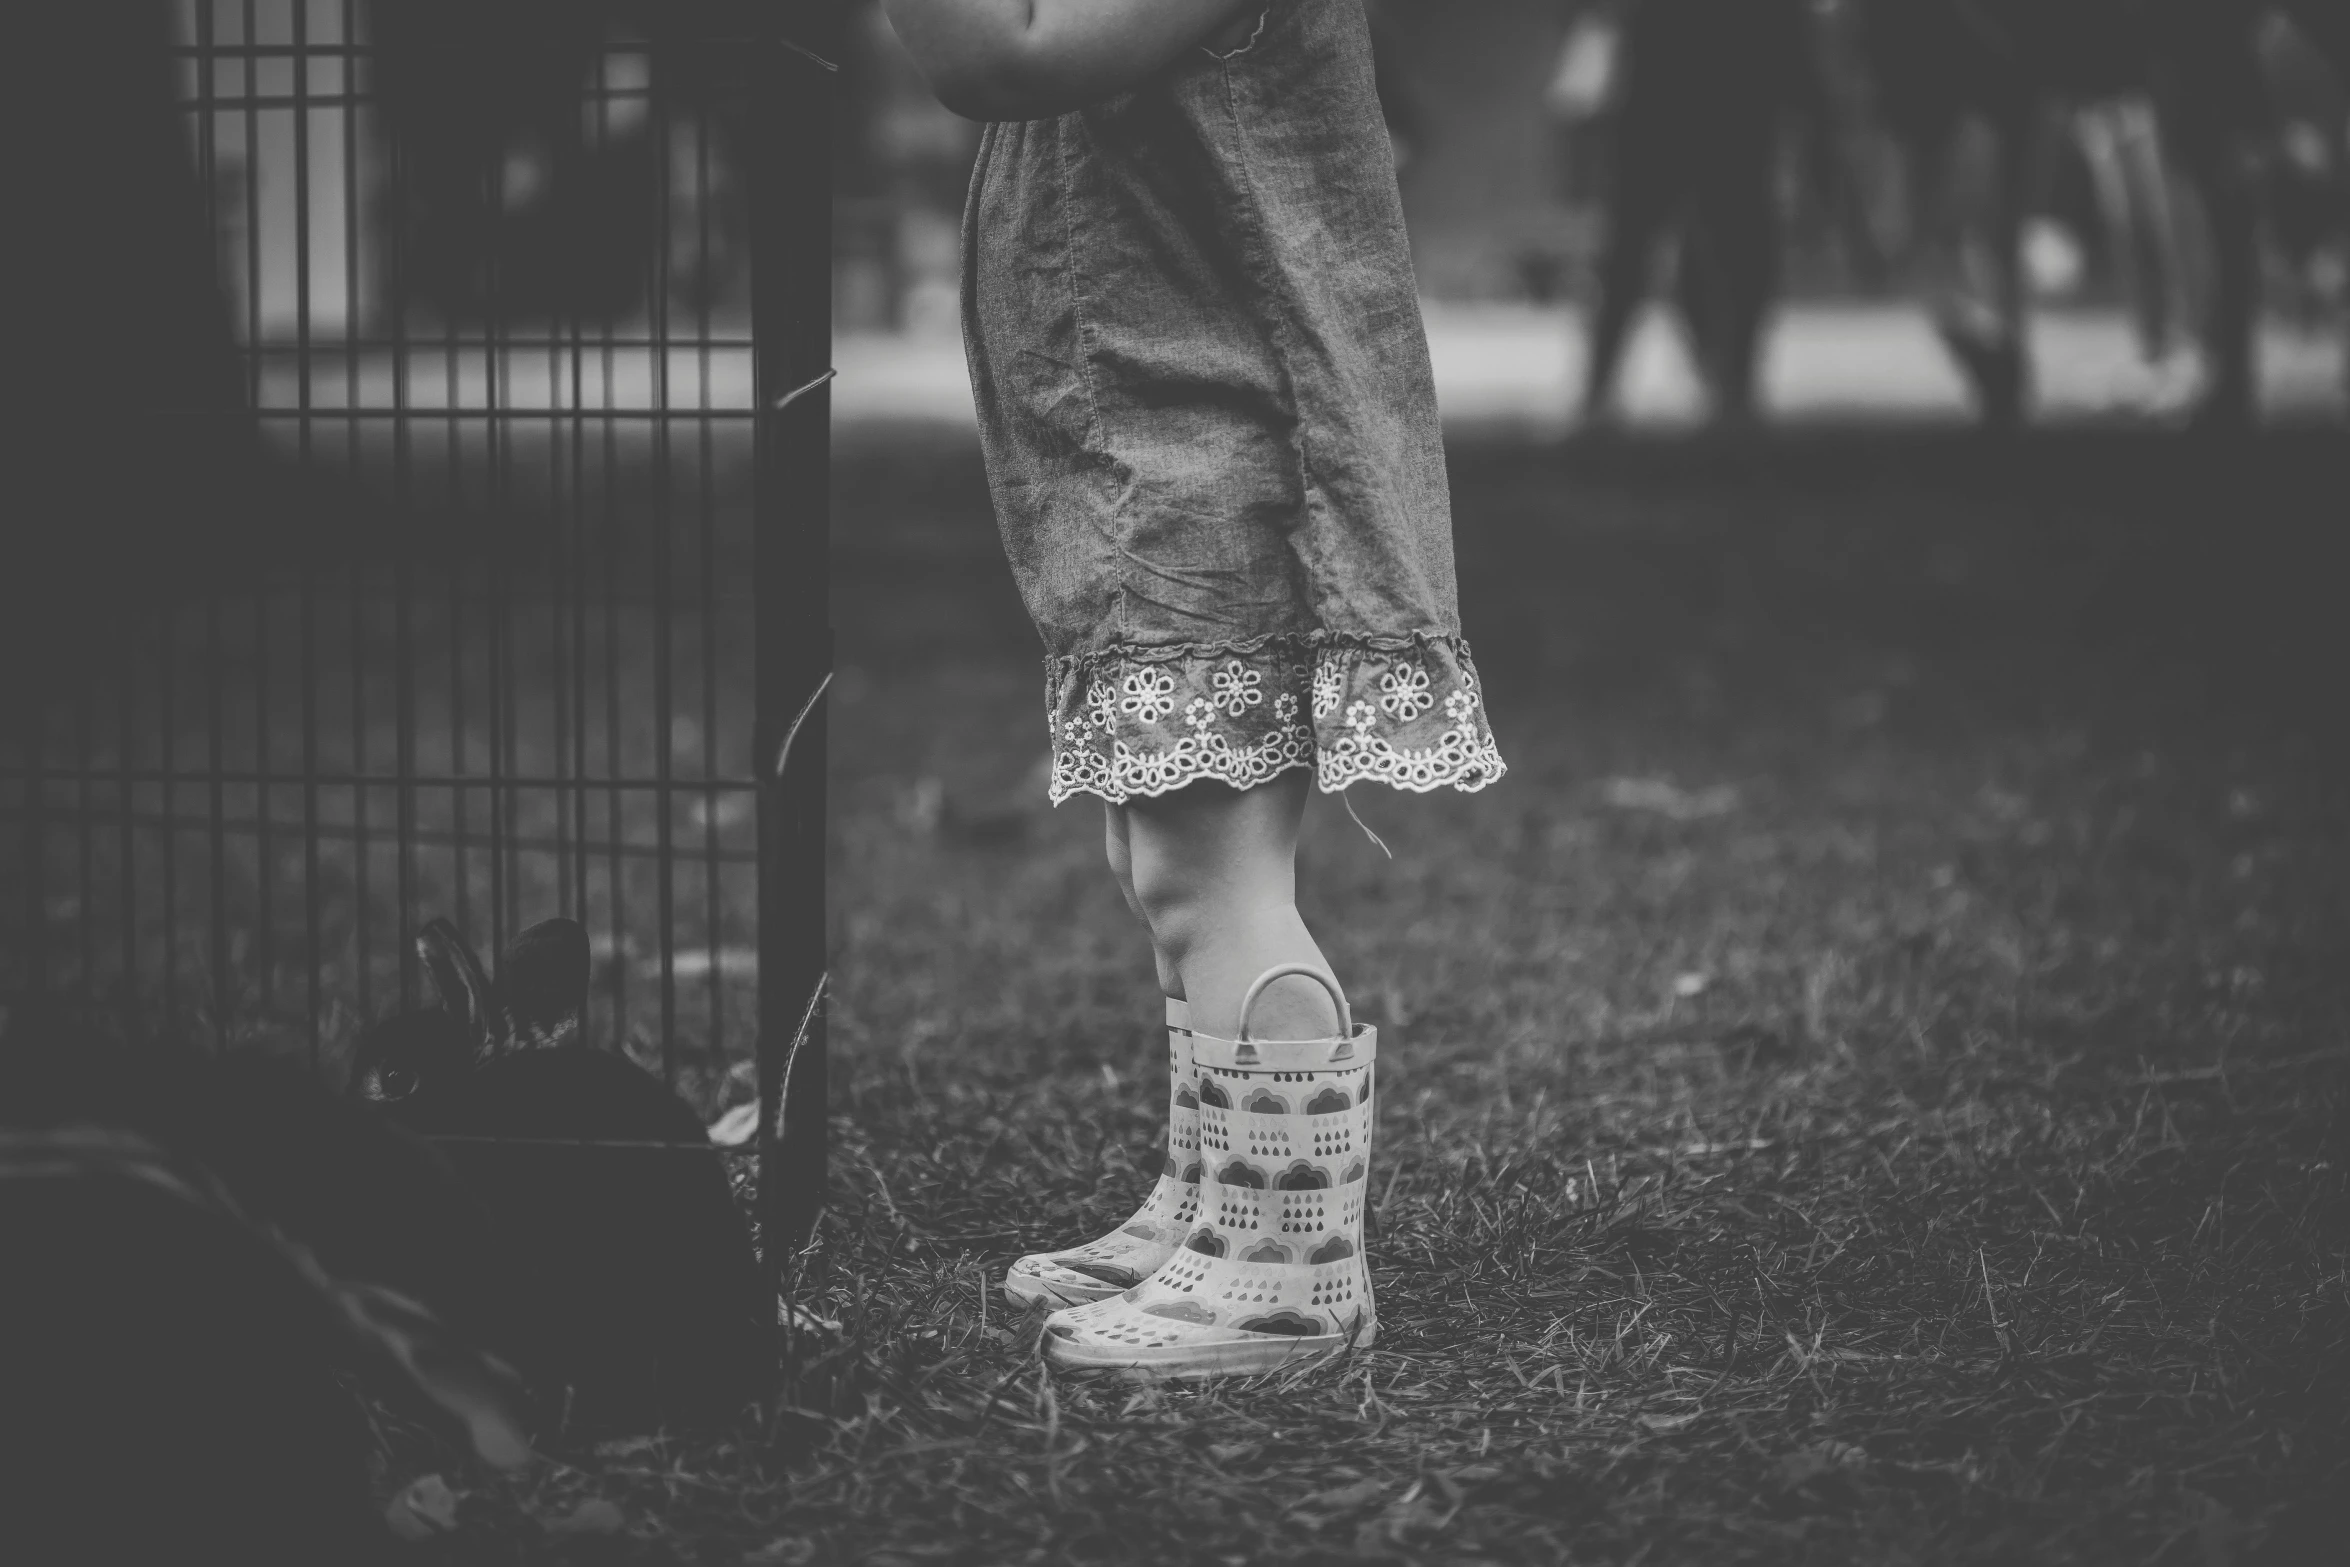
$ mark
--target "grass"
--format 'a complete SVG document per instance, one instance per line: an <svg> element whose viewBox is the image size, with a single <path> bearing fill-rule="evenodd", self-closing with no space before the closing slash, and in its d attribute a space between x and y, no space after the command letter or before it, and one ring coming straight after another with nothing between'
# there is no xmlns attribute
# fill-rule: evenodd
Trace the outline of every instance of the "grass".
<svg viewBox="0 0 2350 1567"><path fill-rule="evenodd" d="M832 1205L805 1268L802 1364L772 1431L568 1450L518 1484L490 1483L418 1439L395 1444L386 1488L436 1466L461 1486L464 1527L418 1559L761 1562L2235 1562L2286 1549L2284 1514L2350 1480L2345 1078L2350 1053L2341 619L2330 548L2350 463L2330 436L2207 450L2112 434L1994 446L1956 435L1882 435L1716 449L1635 443L1563 454L1463 445L1454 458L1464 604L1513 775L1480 798L1362 798L1392 863L1330 807L1309 819L1302 896L1360 1010L1386 1030L1370 1253L1384 1330L1376 1349L1305 1377L1153 1392L1055 1382L994 1286L1015 1253L1109 1228L1147 1183L1163 1101L1149 957L1100 865L1096 813L1040 806L1037 651L997 556L973 452L876 440L841 455Z"/></svg>

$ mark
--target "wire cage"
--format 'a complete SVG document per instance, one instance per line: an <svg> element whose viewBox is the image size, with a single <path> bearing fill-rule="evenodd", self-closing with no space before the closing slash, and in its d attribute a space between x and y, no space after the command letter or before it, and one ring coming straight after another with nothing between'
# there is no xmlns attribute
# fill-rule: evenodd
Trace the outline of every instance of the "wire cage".
<svg viewBox="0 0 2350 1567"><path fill-rule="evenodd" d="M242 421L275 473L296 475L295 539L144 597L105 639L111 655L51 670L0 740L0 882L11 885L0 989L22 1000L134 1009L224 1048L295 1048L331 1077L368 1018L426 1000L412 937L433 916L450 918L488 955L532 920L569 914L589 929L596 959L589 1033L659 1071L707 1116L757 1101L760 1214L770 1268L812 1228L823 1174L823 690L830 659L826 598L830 47L839 6L643 0L154 0L182 168L207 220Z"/></svg>

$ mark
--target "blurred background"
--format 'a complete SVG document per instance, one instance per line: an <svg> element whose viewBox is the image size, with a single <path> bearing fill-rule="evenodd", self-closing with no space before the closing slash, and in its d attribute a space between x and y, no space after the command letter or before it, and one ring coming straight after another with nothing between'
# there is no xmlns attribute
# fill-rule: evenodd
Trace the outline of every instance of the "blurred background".
<svg viewBox="0 0 2350 1567"><path fill-rule="evenodd" d="M1971 317L2031 312L2037 409L2056 418L2181 416L2213 391L2215 352L2193 328L2225 313L2214 223L2246 230L2259 299L2257 390L2272 417L2338 419L2344 408L2341 326L2350 291L2345 96L2305 18L2242 0L1987 0L1632 0L1372 0L1380 77L1448 418L1559 431L1581 415L1596 314L1633 311L1614 390L1637 421L1688 422L1706 413L1707 378L1669 303L1701 292L1705 230L1762 280L1729 279L1730 315L1777 310L1754 355L1760 407L1799 417L1948 417L1982 410L1967 361L1936 329L1996 335ZM840 148L838 302L845 368L842 409L959 414L951 375L914 346L953 337L959 205L978 131L936 106L870 3L855 11ZM2021 297L2002 305L1993 250L2004 224ZM1611 232L1638 258L1624 257L1607 276Z"/></svg>

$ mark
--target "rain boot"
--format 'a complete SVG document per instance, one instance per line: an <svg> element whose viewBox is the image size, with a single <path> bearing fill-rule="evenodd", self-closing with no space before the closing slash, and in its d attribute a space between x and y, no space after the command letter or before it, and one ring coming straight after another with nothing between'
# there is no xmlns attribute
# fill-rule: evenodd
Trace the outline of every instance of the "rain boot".
<svg viewBox="0 0 2350 1567"><path fill-rule="evenodd" d="M1005 1296L1016 1304L1033 1309L1050 1309L1103 1299L1144 1280L1158 1268L1190 1232L1198 1211L1200 1152L1197 1075L1191 1061L1188 1004L1169 997L1166 1006L1170 1069L1169 1131L1162 1171L1143 1205L1110 1235L1074 1249L1023 1256L1011 1265L1003 1284Z"/></svg>
<svg viewBox="0 0 2350 1567"><path fill-rule="evenodd" d="M1334 979L1311 966L1286 963L1261 975L1244 998L1236 1041L1192 1034L1191 1053L1198 1080L1201 1171L1196 1220L1179 1248L1147 1279L1113 1296L1052 1312L1041 1341L1046 1360L1057 1369L1152 1381L1278 1371L1372 1343L1377 1313L1361 1247L1374 1107L1375 1029L1356 1025ZM1251 1040L1248 1016L1268 984L1291 973L1313 977L1329 990L1342 1019L1338 1036L1312 1041Z"/></svg>

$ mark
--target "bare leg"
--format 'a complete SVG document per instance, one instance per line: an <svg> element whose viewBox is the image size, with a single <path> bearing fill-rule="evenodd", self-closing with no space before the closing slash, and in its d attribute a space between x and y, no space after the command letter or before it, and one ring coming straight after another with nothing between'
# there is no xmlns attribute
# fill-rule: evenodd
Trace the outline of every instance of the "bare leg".
<svg viewBox="0 0 2350 1567"><path fill-rule="evenodd" d="M1707 275L1711 373L1715 420L1735 427L1753 420L1762 329L1776 290L1778 235L1772 196L1770 160L1758 150L1772 146L1766 125L1746 137L1726 139L1698 189L1697 254L1708 258Z"/></svg>
<svg viewBox="0 0 2350 1567"><path fill-rule="evenodd" d="M2184 290L2174 211L2149 104L2135 97L2095 102L2076 111L2073 127L2088 164L2144 360L2153 363L2163 360L2173 347L2184 310Z"/></svg>
<svg viewBox="0 0 2350 1567"><path fill-rule="evenodd" d="M1128 907L1149 932L1149 921L1134 887L1128 820L1125 805L1105 803L1105 847L1108 860ZM1163 994L1178 1001L1185 998L1181 975L1154 934L1151 939L1154 962Z"/></svg>
<svg viewBox="0 0 2350 1567"><path fill-rule="evenodd" d="M1173 963L1199 1032L1225 1038L1238 1037L1241 1004L1248 986L1269 967L1290 961L1329 967L1295 907L1295 847L1312 775L1295 769L1247 792L1204 780L1161 797L1128 801L1125 808L1131 882L1158 949ZM1275 1039L1329 1038L1338 1028L1336 1013L1319 985L1294 976L1269 987L1251 1020L1256 1037Z"/></svg>
<svg viewBox="0 0 2350 1567"><path fill-rule="evenodd" d="M2152 103L2137 97L2127 103L2120 121L2120 160L2132 191L2132 209L2137 214L2152 299L2149 318L2158 358L2170 354L2194 312L2170 168Z"/></svg>
<svg viewBox="0 0 2350 1567"><path fill-rule="evenodd" d="M1716 239L1701 207L1681 228L1673 260L1673 299L1680 316L1692 359L1718 414L1722 396L1720 365L1722 270Z"/></svg>
<svg viewBox="0 0 2350 1567"><path fill-rule="evenodd" d="M2212 376L2197 418L2207 426L2234 427L2249 424L2253 415L2255 374L2253 334L2257 280L2257 208L2249 175L2231 142L2217 133L2189 138L2183 155L2195 171L2208 217L2214 263L2213 291L2205 323L2206 351Z"/></svg>
<svg viewBox="0 0 2350 1567"><path fill-rule="evenodd" d="M2013 116L1996 123L1974 122L1928 152L1938 193L1937 241L1928 253L1943 264L1934 311L1940 333L1968 379L1985 423L1994 428L2010 428L2020 419L2024 371L2024 316L2017 241L2025 164L2023 126Z"/></svg>
<svg viewBox="0 0 2350 1567"><path fill-rule="evenodd" d="M2134 183L2124 166L2117 103L2098 101L2075 110L2071 127L2088 169L2100 216L2104 223L2110 255L2135 331L2141 358L2151 363L2163 355L2167 325L2148 267L2142 232L2143 216L2136 208Z"/></svg>
<svg viewBox="0 0 2350 1567"><path fill-rule="evenodd" d="M1592 318L1581 408L1586 421L1606 420L1611 411L1619 369L1636 315L1646 298L1654 253L1670 216L1680 205L1677 168L1658 147L1659 132L1641 125L1617 125L1606 232L1597 269L1598 292Z"/></svg>

